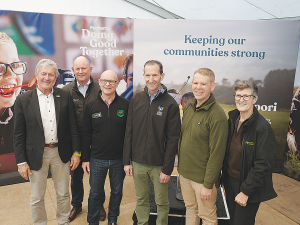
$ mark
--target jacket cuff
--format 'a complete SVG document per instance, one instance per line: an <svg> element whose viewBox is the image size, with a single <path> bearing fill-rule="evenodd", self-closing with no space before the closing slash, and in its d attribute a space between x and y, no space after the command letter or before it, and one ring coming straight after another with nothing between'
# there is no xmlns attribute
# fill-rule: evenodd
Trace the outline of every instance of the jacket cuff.
<svg viewBox="0 0 300 225"><path fill-rule="evenodd" d="M162 173L163 173L170 176L172 174L173 170L173 167L170 172L170 169L165 169L163 166L162 168Z"/></svg>
<svg viewBox="0 0 300 225"><path fill-rule="evenodd" d="M240 188L241 193L242 192L249 197L252 193L251 192L243 183Z"/></svg>
<svg viewBox="0 0 300 225"><path fill-rule="evenodd" d="M214 184L215 183L211 183L204 181L203 186L208 189L212 189Z"/></svg>

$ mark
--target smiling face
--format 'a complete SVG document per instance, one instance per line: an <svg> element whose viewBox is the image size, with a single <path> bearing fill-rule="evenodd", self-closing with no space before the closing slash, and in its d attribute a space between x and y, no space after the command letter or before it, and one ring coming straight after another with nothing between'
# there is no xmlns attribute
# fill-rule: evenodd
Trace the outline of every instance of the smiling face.
<svg viewBox="0 0 300 225"><path fill-rule="evenodd" d="M249 100L247 101L244 100L244 98L240 98L239 100L235 100L236 104L236 108L242 113L246 114L250 114L250 116L253 112L253 107L257 100L257 97L251 96ZM236 93L234 94L243 96L248 95L253 95L253 92L251 88L245 88L247 89L239 90L241 89L236 90Z"/></svg>
<svg viewBox="0 0 300 225"><path fill-rule="evenodd" d="M82 56L79 57L74 60L74 61L72 69L74 74L75 74L76 78L76 79L80 85L84 86L89 81L91 72L92 72L92 66L91 68L88 59Z"/></svg>
<svg viewBox="0 0 300 225"><path fill-rule="evenodd" d="M17 88L13 88L20 85L22 85L23 79L23 75L17 75L13 72L9 66L8 65L6 74L0 76L0 108L5 108L10 107L14 104L16 97L19 93L21 89L21 87ZM6 43L0 42L0 63L11 64L9 63L18 62L19 60L17 50L15 44L11 43Z"/></svg>
<svg viewBox="0 0 300 225"><path fill-rule="evenodd" d="M212 79L208 76L205 76L199 73L195 73L193 78L192 85L192 89L194 96L197 101L197 108L207 100L209 99L211 93L214 89L215 87L215 83L210 80Z"/></svg>
<svg viewBox="0 0 300 225"><path fill-rule="evenodd" d="M163 72L161 75L160 70L160 69L158 64L149 64L145 66L144 71L144 78L148 89L150 94L151 95L155 94L159 90L161 86L161 82L163 79L165 74Z"/></svg>
<svg viewBox="0 0 300 225"><path fill-rule="evenodd" d="M104 72L103 72L100 77L99 82L100 88L102 92L102 95L105 99L105 97L109 97L110 98L115 96L117 86L118 86L117 82L118 80L117 75L114 71L108 70ZM106 80L106 82L104 83L101 82L101 80ZM111 85L110 83L111 81Z"/></svg>
<svg viewBox="0 0 300 225"><path fill-rule="evenodd" d="M55 76L56 71L55 68L54 68L50 66L41 66L38 71L38 73L36 76L38 87L38 89L42 92L47 95L51 93L53 87L56 81L56 74Z"/></svg>

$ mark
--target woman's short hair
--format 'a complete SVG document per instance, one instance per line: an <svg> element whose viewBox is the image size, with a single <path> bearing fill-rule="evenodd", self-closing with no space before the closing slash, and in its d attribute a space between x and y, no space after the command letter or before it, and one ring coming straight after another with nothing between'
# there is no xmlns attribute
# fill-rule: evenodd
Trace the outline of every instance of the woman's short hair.
<svg viewBox="0 0 300 225"><path fill-rule="evenodd" d="M235 91L239 90L243 90L249 88L252 90L252 94L256 97L258 97L258 89L257 85L253 82L248 80L243 80L239 81L235 84L234 89Z"/></svg>

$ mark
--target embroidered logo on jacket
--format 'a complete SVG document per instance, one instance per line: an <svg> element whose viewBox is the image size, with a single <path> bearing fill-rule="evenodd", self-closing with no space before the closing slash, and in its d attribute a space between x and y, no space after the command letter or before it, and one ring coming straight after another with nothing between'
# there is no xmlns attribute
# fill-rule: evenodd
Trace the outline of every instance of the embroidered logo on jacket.
<svg viewBox="0 0 300 225"><path fill-rule="evenodd" d="M248 145L254 145L254 143L252 142L246 142L248 141L244 142Z"/></svg>
<svg viewBox="0 0 300 225"><path fill-rule="evenodd" d="M124 117L125 113L124 114L124 110L118 110L117 112L117 116L122 117Z"/></svg>
<svg viewBox="0 0 300 225"><path fill-rule="evenodd" d="M93 113L92 116L93 120L95 118L103 117L102 116L101 112L97 113Z"/></svg>
<svg viewBox="0 0 300 225"><path fill-rule="evenodd" d="M164 108L163 106L158 106L158 108L157 115L162 116L162 112Z"/></svg>

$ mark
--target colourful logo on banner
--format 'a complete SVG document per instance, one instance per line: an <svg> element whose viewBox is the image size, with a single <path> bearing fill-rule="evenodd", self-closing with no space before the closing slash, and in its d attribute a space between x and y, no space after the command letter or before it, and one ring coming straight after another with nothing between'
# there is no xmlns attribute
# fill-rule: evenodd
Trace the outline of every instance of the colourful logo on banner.
<svg viewBox="0 0 300 225"><path fill-rule="evenodd" d="M72 30L76 33L78 37L81 37L82 33L82 29L88 29L90 24L88 24L88 22L86 18L84 17L80 17L76 22L72 24Z"/></svg>
<svg viewBox="0 0 300 225"><path fill-rule="evenodd" d="M119 117L124 117L125 113L124 114L124 110L119 110L118 109L117 114Z"/></svg>
<svg viewBox="0 0 300 225"><path fill-rule="evenodd" d="M113 27L113 30L119 38L127 32L128 28L125 22L123 21L117 21Z"/></svg>

